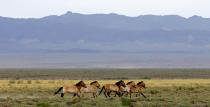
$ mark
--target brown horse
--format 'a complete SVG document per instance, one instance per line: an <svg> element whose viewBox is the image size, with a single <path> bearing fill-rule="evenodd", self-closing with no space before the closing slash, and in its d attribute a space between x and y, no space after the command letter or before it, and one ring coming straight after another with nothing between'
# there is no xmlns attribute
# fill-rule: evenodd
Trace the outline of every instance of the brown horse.
<svg viewBox="0 0 210 107"><path fill-rule="evenodd" d="M94 82L91 82L89 86L88 84L86 88L82 87L80 91L81 91L82 96L84 97L84 93L92 93L92 94L94 98L98 96L96 94L98 89L100 89L100 83L99 85L98 81L93 81Z"/></svg>
<svg viewBox="0 0 210 107"><path fill-rule="evenodd" d="M147 97L143 94L142 90L142 86L144 88L146 88L146 86L144 82L142 81L138 83L137 83L136 87L132 87L130 91L132 93L136 93L136 97L138 97L139 94L140 96L140 94L145 98Z"/></svg>
<svg viewBox="0 0 210 107"><path fill-rule="evenodd" d="M102 88L99 94L100 95L101 94L103 90L105 90L104 93L105 97L108 97L106 96L110 97L110 93L113 91L114 92L120 97L121 97L120 87L123 86L121 87L126 87L125 83L123 83L125 82L121 80L119 81L114 84L105 84Z"/></svg>
<svg viewBox="0 0 210 107"><path fill-rule="evenodd" d="M130 99L131 97L131 88L136 88L136 85L134 81L131 81L127 83L126 86L127 87L121 87L122 96L125 92L128 97L128 94L130 94ZM116 95L115 94L115 96L116 96Z"/></svg>
<svg viewBox="0 0 210 107"><path fill-rule="evenodd" d="M61 93L61 97L64 97L64 94L68 92L69 93L73 94L73 98L74 97L77 95L79 97L80 97L79 94L81 88L84 87L86 88L86 84L82 81L81 81L76 84L71 86L67 86L61 87L58 89L59 90L55 92L54 95L58 94L61 90L64 92Z"/></svg>

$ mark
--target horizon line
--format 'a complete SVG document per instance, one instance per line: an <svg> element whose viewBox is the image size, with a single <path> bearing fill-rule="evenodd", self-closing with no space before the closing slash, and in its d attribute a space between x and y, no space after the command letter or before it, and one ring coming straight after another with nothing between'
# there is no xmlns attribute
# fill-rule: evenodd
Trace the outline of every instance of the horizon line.
<svg viewBox="0 0 210 107"><path fill-rule="evenodd" d="M158 14L142 14L134 16L127 15L115 13L114 12L106 13L83 13L68 11L64 12L66 13L58 14L52 14L40 17L16 17L2 16L0 14L0 17L6 18L17 19L40 19L51 16L60 16L71 13L74 14L89 15L117 15L126 17L135 18L142 16L178 16L183 18L188 19L195 16L200 17L206 19L210 18L210 17L206 17L198 15L195 15L197 14L187 17L177 14L166 14L162 15Z"/></svg>

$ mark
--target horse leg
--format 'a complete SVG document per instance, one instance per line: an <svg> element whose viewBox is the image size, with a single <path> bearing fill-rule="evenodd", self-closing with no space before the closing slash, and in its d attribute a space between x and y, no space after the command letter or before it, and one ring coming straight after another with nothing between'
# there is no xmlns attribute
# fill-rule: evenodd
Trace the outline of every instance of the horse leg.
<svg viewBox="0 0 210 107"><path fill-rule="evenodd" d="M63 98L64 97L64 93L61 93L61 97Z"/></svg>
<svg viewBox="0 0 210 107"><path fill-rule="evenodd" d="M139 95L143 92L141 91L137 91L136 97L141 96Z"/></svg>
<svg viewBox="0 0 210 107"><path fill-rule="evenodd" d="M83 98L84 96L84 92L82 90L81 95Z"/></svg>
<svg viewBox="0 0 210 107"><path fill-rule="evenodd" d="M108 97L112 97L110 95L111 91L107 93Z"/></svg>
<svg viewBox="0 0 210 107"><path fill-rule="evenodd" d="M80 97L79 93L76 93L77 97Z"/></svg>
<svg viewBox="0 0 210 107"><path fill-rule="evenodd" d="M114 96L115 98L117 94L116 91Z"/></svg>
<svg viewBox="0 0 210 107"><path fill-rule="evenodd" d="M120 95L123 96L125 92L124 92Z"/></svg>
<svg viewBox="0 0 210 107"><path fill-rule="evenodd" d="M141 95L145 98L147 97L141 92Z"/></svg>
<svg viewBox="0 0 210 107"><path fill-rule="evenodd" d="M84 97L84 93L83 92L82 97Z"/></svg>
<svg viewBox="0 0 210 107"><path fill-rule="evenodd" d="M77 95L75 93L74 92L72 99L73 98Z"/></svg>
<svg viewBox="0 0 210 107"><path fill-rule="evenodd" d="M104 94L107 99L107 97L106 92L105 90Z"/></svg>
<svg viewBox="0 0 210 107"><path fill-rule="evenodd" d="M92 94L94 99L95 97L96 99L96 96L94 92Z"/></svg>
<svg viewBox="0 0 210 107"><path fill-rule="evenodd" d="M66 93L66 90L64 88L62 93L61 94L62 99L63 98L65 93Z"/></svg>
<svg viewBox="0 0 210 107"><path fill-rule="evenodd" d="M126 97L128 97L128 93L129 94L126 90Z"/></svg>
<svg viewBox="0 0 210 107"><path fill-rule="evenodd" d="M120 92L116 92L116 94L119 96L117 97L121 97L121 93Z"/></svg>
<svg viewBox="0 0 210 107"><path fill-rule="evenodd" d="M98 97L97 92L95 92L95 98Z"/></svg>
<svg viewBox="0 0 210 107"><path fill-rule="evenodd" d="M130 90L129 95L130 93L130 99L132 94Z"/></svg>

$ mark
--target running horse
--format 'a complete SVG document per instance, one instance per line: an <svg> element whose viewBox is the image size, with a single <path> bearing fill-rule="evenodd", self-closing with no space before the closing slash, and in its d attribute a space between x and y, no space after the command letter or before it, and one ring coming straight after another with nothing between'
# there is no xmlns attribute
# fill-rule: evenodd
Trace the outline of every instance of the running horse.
<svg viewBox="0 0 210 107"><path fill-rule="evenodd" d="M122 93L122 97L125 92L126 94L127 97L129 93L131 99L131 92L132 94L131 90L132 88L136 88L136 85L134 81L131 81L127 83L126 86L127 87L122 87L120 88ZM115 95L116 97L116 94Z"/></svg>
<svg viewBox="0 0 210 107"><path fill-rule="evenodd" d="M91 85L87 85L87 87L86 88L82 87L80 91L81 91L82 96L84 97L84 93L92 93L93 98L96 98L97 97L96 92L97 94L98 89L100 89L100 83L99 85L98 81L94 81L89 84Z"/></svg>
<svg viewBox="0 0 210 107"><path fill-rule="evenodd" d="M106 96L110 97L110 93L113 92L115 92L120 98L121 96L121 91L120 90L121 86L124 87L126 87L125 83L123 83L125 82L121 80L119 81L114 84L105 84L102 88L99 94L100 95L101 94L103 90L105 90L104 93L105 97L108 97Z"/></svg>
<svg viewBox="0 0 210 107"><path fill-rule="evenodd" d="M146 86L144 82L142 81L140 82L138 82L136 86L131 88L130 93L131 91L130 95L132 93L136 93L136 97L139 97L137 96L141 94L145 99L147 97L143 94L142 90L142 86L144 88L146 88Z"/></svg>
<svg viewBox="0 0 210 107"><path fill-rule="evenodd" d="M86 84L82 81L81 81L76 84L71 86L67 86L61 87L58 89L59 90L55 92L54 95L58 94L62 89L61 97L64 97L64 94L68 92L69 93L73 94L73 97L77 96L80 97L79 94L82 87L86 88Z"/></svg>

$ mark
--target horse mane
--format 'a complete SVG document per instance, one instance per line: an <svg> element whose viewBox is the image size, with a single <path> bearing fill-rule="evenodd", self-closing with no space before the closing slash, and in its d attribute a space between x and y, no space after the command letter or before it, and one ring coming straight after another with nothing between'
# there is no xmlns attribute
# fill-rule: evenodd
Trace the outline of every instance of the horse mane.
<svg viewBox="0 0 210 107"><path fill-rule="evenodd" d="M91 85L95 83L97 83L97 81L94 81L89 84Z"/></svg>
<svg viewBox="0 0 210 107"><path fill-rule="evenodd" d="M131 81L126 84L127 85L128 85L132 83L134 81Z"/></svg>
<svg viewBox="0 0 210 107"><path fill-rule="evenodd" d="M77 83L76 86L80 86L80 84L84 81L81 81Z"/></svg>
<svg viewBox="0 0 210 107"><path fill-rule="evenodd" d="M115 85L119 86L121 82L124 82L121 80L117 82L116 81Z"/></svg>
<svg viewBox="0 0 210 107"><path fill-rule="evenodd" d="M139 85L144 82L142 81L140 82L138 82L137 85Z"/></svg>

